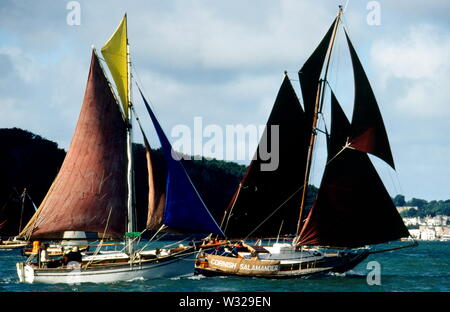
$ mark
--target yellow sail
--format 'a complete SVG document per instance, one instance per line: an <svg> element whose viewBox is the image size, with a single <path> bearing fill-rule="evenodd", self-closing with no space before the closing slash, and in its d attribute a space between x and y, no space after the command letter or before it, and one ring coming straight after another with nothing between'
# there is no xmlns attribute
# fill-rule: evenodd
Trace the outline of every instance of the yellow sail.
<svg viewBox="0 0 450 312"><path fill-rule="evenodd" d="M127 18L126 14L115 32L102 48L101 52L107 64L113 78L114 79L119 96L122 103L125 116L128 117L128 111L129 99L128 95L129 91L128 55L127 50Z"/></svg>

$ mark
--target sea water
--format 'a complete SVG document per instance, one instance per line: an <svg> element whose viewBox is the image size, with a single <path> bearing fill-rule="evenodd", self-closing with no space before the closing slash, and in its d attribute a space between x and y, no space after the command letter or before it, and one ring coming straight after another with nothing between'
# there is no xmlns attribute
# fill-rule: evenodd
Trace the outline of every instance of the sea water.
<svg viewBox="0 0 450 312"><path fill-rule="evenodd" d="M205 277L197 275L178 278L145 280L141 279L125 282L119 282L107 284L82 284L74 285L56 284L52 285L42 284L30 284L20 283L16 271L16 262L25 260L20 250L0 250L0 292L450 292L450 242L420 242L418 247L402 249L383 253L370 255L367 259L352 270L344 274L329 274L304 278L282 280L258 278L218 277ZM407 242L382 245L378 247L391 248ZM377 273L376 280L372 277Z"/></svg>

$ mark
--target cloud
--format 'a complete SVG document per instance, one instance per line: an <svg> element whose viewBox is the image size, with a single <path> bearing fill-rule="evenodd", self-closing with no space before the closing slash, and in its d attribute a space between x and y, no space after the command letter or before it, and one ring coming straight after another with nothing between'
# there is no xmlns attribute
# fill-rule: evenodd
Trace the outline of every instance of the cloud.
<svg viewBox="0 0 450 312"><path fill-rule="evenodd" d="M65 148L69 145L71 134L74 128L82 97L85 82L80 82L87 76L87 72L82 74L82 70L77 61L67 59L56 61L52 64L39 61L32 52L26 51L19 47L10 47L6 46L0 48L0 64L3 74L0 78L0 105L1 109L0 120L1 127L20 127L37 133L49 139L56 141Z"/></svg>
<svg viewBox="0 0 450 312"><path fill-rule="evenodd" d="M313 47L306 45L304 28L310 29L306 36L318 40L326 29L331 20L324 9L302 1L285 0L279 2L261 1L255 6L256 1L245 2L236 7L236 3L208 5L203 1L174 1L169 9L161 7L158 14L150 13L149 17L138 16L136 23L146 30L146 35L139 38L137 30L135 36L146 52L148 58L152 56L163 62L172 64L182 69L188 67L198 67L219 70L261 70L261 66L272 69L274 64L281 62L300 62ZM324 20L323 29L317 28L312 18L299 18L300 12L314 12L315 18ZM176 49L166 49L171 46L176 46Z"/></svg>
<svg viewBox="0 0 450 312"><path fill-rule="evenodd" d="M450 145L448 141L450 109L447 92L450 81L450 32L440 24L434 24L428 22L419 24L410 23L402 32L390 33L375 41L370 50L371 65L375 76L374 89L378 89L377 97L385 112L384 116L389 134L396 164L398 181L394 183L390 183L393 195L397 192L401 192L409 197L416 197L430 199L448 199L448 191L439 186L450 183L450 169L447 156L450 151ZM382 171L385 177L384 181L392 181L392 174Z"/></svg>
<svg viewBox="0 0 450 312"><path fill-rule="evenodd" d="M437 27L427 24L412 26L404 38L391 38L379 41L374 44L371 51L371 55L381 74L381 80L385 88L396 86L402 90L401 94L394 95L396 99L394 103L398 111L416 118L433 118L445 116L450 116L450 108L447 95L444 91L450 83L450 34Z"/></svg>
<svg viewBox="0 0 450 312"><path fill-rule="evenodd" d="M127 12L133 66L148 98L153 102L156 113L167 134L173 126L181 123L192 127L194 117L202 116L205 124L225 125L229 124L258 125L266 122L282 80L284 70L288 70L291 79L297 79L297 71L322 38L335 16L340 1L332 0L322 2L287 0L212 1L208 0L98 1L81 1L81 26L69 26L66 22L66 1L0 1L0 71L0 127L22 127L55 141L66 149L69 145L82 100L89 66L91 44L101 48L123 16ZM444 156L450 153L448 143L450 106L446 102L449 79L449 3L443 0L431 3L415 0L381 1L381 26L367 26L367 2L351 1L344 16L345 25L364 65L380 105L406 196L440 199L448 198L448 190L443 186L450 184L450 167ZM335 50L329 79L350 119L353 93L350 61L339 60L339 52L347 47L340 41ZM134 88L135 106L142 119L146 114ZM417 180L429 181L430 187L417 186ZM151 124L147 119L146 131L153 132ZM301 98L297 80L292 82Z"/></svg>
<svg viewBox="0 0 450 312"><path fill-rule="evenodd" d="M16 47L0 47L0 65L6 75L15 76L22 81L27 84L28 84L34 81L38 78L39 66L33 59L30 55L25 54L20 48ZM6 80L6 77L2 77L1 79Z"/></svg>

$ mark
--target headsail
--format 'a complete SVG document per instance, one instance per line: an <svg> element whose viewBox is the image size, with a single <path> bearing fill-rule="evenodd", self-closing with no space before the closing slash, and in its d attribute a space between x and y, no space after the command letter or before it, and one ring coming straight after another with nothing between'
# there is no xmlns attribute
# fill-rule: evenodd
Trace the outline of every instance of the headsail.
<svg viewBox="0 0 450 312"><path fill-rule="evenodd" d="M213 233L218 235L225 236L208 210L194 186L180 160L174 158L175 152L163 131L156 117L147 102L141 91L140 91L147 110L150 116L163 149L168 171L167 175L166 198L163 221L164 225L180 231L187 231L190 233L200 233L205 234Z"/></svg>
<svg viewBox="0 0 450 312"><path fill-rule="evenodd" d="M355 91L354 108L352 120L352 131L350 139L351 146L358 150L375 155L387 162L391 167L395 169L394 161L392 155L387 135L383 121L376 99L364 70L353 46L349 38L347 33L345 33L350 51L353 66L355 86Z"/></svg>
<svg viewBox="0 0 450 312"><path fill-rule="evenodd" d="M122 235L125 229L126 211L124 207L126 203L127 188L126 183L126 126L116 101L95 52L93 50L87 85L81 110L73 138L62 166L51 187L36 213L22 232L21 236L36 236L51 233L58 233L66 231L80 231L106 233L116 235Z"/></svg>
<svg viewBox="0 0 450 312"><path fill-rule="evenodd" d="M245 175L228 208L222 224L227 236L235 238L248 236L255 237L277 236L281 226L281 234L295 234L299 212L298 207L302 191L304 175L303 175L306 164L307 142L309 138L306 134L305 114L287 75L286 75L280 88L261 141L258 146L256 153ZM278 166L272 170L265 170L261 166L268 162L261 158L261 149L270 151L274 154L278 148L278 155L272 154L278 157ZM279 133L274 142L271 141L272 126L278 126ZM266 143L266 139L270 149L261 145Z"/></svg>
<svg viewBox="0 0 450 312"><path fill-rule="evenodd" d="M300 236L299 243L303 245L316 245L340 247L360 247L365 245L381 243L410 236L390 197L369 158L365 153L349 148L343 148L346 144L346 140L349 134L350 124L333 93L332 95L332 119L329 145L330 149L328 163L325 170L316 201L309 214Z"/></svg>
<svg viewBox="0 0 450 312"><path fill-rule="evenodd" d="M129 79L128 54L127 23L127 16L125 15L122 20L117 29L101 50L101 52L105 60L113 78L121 101L122 102L124 115L128 116L129 96Z"/></svg>

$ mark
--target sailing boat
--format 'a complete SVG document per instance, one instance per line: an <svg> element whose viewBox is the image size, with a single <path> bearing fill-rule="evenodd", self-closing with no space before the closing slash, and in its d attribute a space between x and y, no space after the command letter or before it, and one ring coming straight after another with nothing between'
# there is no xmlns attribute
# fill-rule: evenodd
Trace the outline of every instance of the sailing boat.
<svg viewBox="0 0 450 312"><path fill-rule="evenodd" d="M257 277L282 278L298 277L327 272L343 273L353 268L372 253L381 252L387 250L375 250L370 246L409 237L409 233L403 222L367 153L377 156L395 168L384 124L374 95L361 63L346 32L345 33L352 61L355 86L354 113L350 123L340 106L327 79L330 60L342 13L341 7L337 16L322 41L299 71L299 77L304 105L303 109L286 73L268 121L263 138L251 163L223 217L222 226L227 237L239 238L243 241L199 254L196 263L196 272L205 275L231 275ZM316 137L322 133L326 135L328 156L321 183L312 207L308 207L308 188ZM265 162L258 156L264 136L268 137L273 125L279 126L279 167L274 171L264 171L261 166ZM318 119L323 116L324 94L328 87L331 91L331 124L329 132L318 127ZM246 240L262 238L256 244L246 243ZM269 238L276 238L275 243L270 244ZM279 242L279 236L284 236L283 242ZM396 248L417 246L413 244Z"/></svg>
<svg viewBox="0 0 450 312"><path fill-rule="evenodd" d="M195 245L181 245L169 248L138 249L136 241L140 234L135 228L135 214L132 147L132 112L129 49L127 35L127 19L125 15L116 31L101 50L115 82L121 104L117 101L94 48L92 52L90 68L83 102L74 135L61 168L38 210L20 235L34 240L54 238L66 231L79 231L99 233L101 237L125 238L125 247L123 251L97 251L82 255L81 262L65 263L58 259L42 264L33 260L17 263L17 272L21 282L68 283L128 281L137 278L174 277L192 273L196 249ZM224 235L222 231L210 214L190 180L181 162L171 157L172 148L150 107L145 103L150 112L154 126L159 137L167 160L167 181L160 222L166 227L189 233ZM150 192L153 192L153 178L149 175ZM149 161L149 171L153 164Z"/></svg>
<svg viewBox="0 0 450 312"><path fill-rule="evenodd" d="M30 196L25 188L20 196L17 197L18 193L14 189L15 195L13 192L9 199L1 209L0 208L0 250L11 249L19 249L27 246L28 242L15 236L21 232L24 222L28 221L31 217L30 209L25 209L31 205L25 203L29 202L34 208L34 204ZM4 235L9 237L5 240L1 239ZM20 214L19 211L18 206L20 206Z"/></svg>

